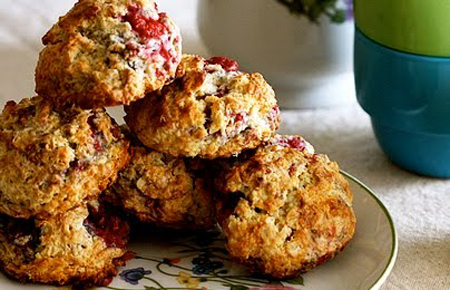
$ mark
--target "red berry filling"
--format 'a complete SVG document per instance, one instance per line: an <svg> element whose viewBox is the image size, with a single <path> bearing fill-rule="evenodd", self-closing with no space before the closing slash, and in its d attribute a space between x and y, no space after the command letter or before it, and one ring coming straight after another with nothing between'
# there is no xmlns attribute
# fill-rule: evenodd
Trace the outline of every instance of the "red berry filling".
<svg viewBox="0 0 450 290"><path fill-rule="evenodd" d="M245 115L241 113L237 114L235 116L235 123L244 121L244 119Z"/></svg>
<svg viewBox="0 0 450 290"><path fill-rule="evenodd" d="M228 94L229 94L230 90L225 86L221 87L217 90L216 96L220 98Z"/></svg>
<svg viewBox="0 0 450 290"><path fill-rule="evenodd" d="M276 118L277 117L281 114L280 113L279 105L275 105L272 110L273 110L273 114Z"/></svg>
<svg viewBox="0 0 450 290"><path fill-rule="evenodd" d="M166 13L158 13L158 19L156 19L146 16L143 9L137 5L133 5L128 8L128 13L121 20L129 23L140 39L139 43L144 46L129 42L125 44L131 56L139 55L148 60L153 60L157 57L162 57L165 61L163 66L165 70L169 70L171 68L171 64L176 64L180 58L169 37L171 32L166 25L167 17ZM179 43L179 37L176 37L174 41ZM162 76L158 75L158 77L165 77L165 72ZM167 35L167 38L162 36Z"/></svg>
<svg viewBox="0 0 450 290"><path fill-rule="evenodd" d="M269 123L272 129L277 129L280 117L280 110L278 105L275 105L269 113L268 112L267 120Z"/></svg>
<svg viewBox="0 0 450 290"><path fill-rule="evenodd" d="M209 64L218 65L222 66L223 69L228 72L234 71L238 71L239 69L239 65L236 61L229 59L225 57L214 57L206 61Z"/></svg>
<svg viewBox="0 0 450 290"><path fill-rule="evenodd" d="M165 13L159 13L159 20L156 20L150 17L145 16L142 9L138 5L134 4L128 8L128 12L123 18L124 21L129 22L133 30L138 34L141 39L147 40L155 38L160 38L164 34L168 32L167 28L160 20L167 17Z"/></svg>
<svg viewBox="0 0 450 290"><path fill-rule="evenodd" d="M103 138L103 134L99 131L95 122L96 117L97 119L97 114L94 113L94 115L90 116L87 121L89 125L92 132L92 136L94 140L94 149L95 149L97 153L102 153L104 150L103 146L104 146Z"/></svg>
<svg viewBox="0 0 450 290"><path fill-rule="evenodd" d="M89 233L94 234L102 238L105 242L108 247L126 248L128 242L129 232L129 227L128 223L116 215L112 214L104 204L101 202L97 209L92 206L89 206L89 214L88 218L84 221L84 225L87 229Z"/></svg>
<svg viewBox="0 0 450 290"><path fill-rule="evenodd" d="M280 138L278 139L276 144L281 146L294 148L295 149L303 150L306 148L306 144L305 143L301 138L297 137L291 137L289 138Z"/></svg>

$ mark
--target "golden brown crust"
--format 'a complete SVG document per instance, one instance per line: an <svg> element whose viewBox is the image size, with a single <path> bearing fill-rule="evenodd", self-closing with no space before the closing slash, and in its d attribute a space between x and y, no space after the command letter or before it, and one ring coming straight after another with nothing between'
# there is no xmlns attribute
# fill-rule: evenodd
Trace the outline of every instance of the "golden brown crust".
<svg viewBox="0 0 450 290"><path fill-rule="evenodd" d="M279 112L274 92L259 73L249 74L238 71L234 67L230 68L204 59L202 57L185 55L178 69L177 79L161 91L150 95L126 108L127 115L125 119L129 127L145 145L158 151L176 156L199 157L210 159L235 155L239 154L242 150L256 147L264 141L269 139L272 133L278 128L280 120Z"/></svg>
<svg viewBox="0 0 450 290"><path fill-rule="evenodd" d="M82 203L94 199L112 182L116 179L118 171L124 167L129 157L128 150L129 142L124 137L115 123L106 113L103 109L85 110L73 107L67 108L61 111L55 111L49 102L40 97L36 97L29 99L24 99L18 104L9 101L0 116L0 212L16 217L27 218L34 216L40 217L57 214L78 206Z"/></svg>
<svg viewBox="0 0 450 290"><path fill-rule="evenodd" d="M159 89L173 78L181 58L181 38L178 27L163 13L158 13L154 0L80 0L68 13L59 20L43 38L43 42L46 47L41 51L36 71L36 90L38 94L47 97L58 106L68 103L73 103L84 108L97 108L131 103L143 97L147 93Z"/></svg>
<svg viewBox="0 0 450 290"><path fill-rule="evenodd" d="M155 224L160 227L166 227L187 230L207 230L215 226L214 210L211 190L209 181L200 170L194 170L192 163L201 161L190 161L173 157L136 145L131 147L131 161L119 175L118 181L107 190L108 196L120 204L127 212L131 213L141 221Z"/></svg>
<svg viewBox="0 0 450 290"><path fill-rule="evenodd" d="M239 262L247 265L255 272L277 278L287 278L309 270L331 258L345 247L354 234L356 221L352 208L352 194L348 182L339 172L338 165L323 155L314 154L304 149L308 146L297 136L275 136L269 143L259 147L245 159L237 160L216 179L216 187L220 193L217 199L218 218L227 238L227 247L231 256Z"/></svg>
<svg viewBox="0 0 450 290"><path fill-rule="evenodd" d="M87 225L90 218L87 206L82 206L45 220L20 220L0 215L0 269L8 275L23 282L34 282L58 285L74 284L91 286L100 285L108 278L117 274L117 266L122 265L122 258L127 252L125 248L107 244L103 238L93 233ZM122 242L126 243L128 236L128 225L121 220L120 224L122 233L114 233L121 236ZM110 213L103 213L104 218L109 221Z"/></svg>

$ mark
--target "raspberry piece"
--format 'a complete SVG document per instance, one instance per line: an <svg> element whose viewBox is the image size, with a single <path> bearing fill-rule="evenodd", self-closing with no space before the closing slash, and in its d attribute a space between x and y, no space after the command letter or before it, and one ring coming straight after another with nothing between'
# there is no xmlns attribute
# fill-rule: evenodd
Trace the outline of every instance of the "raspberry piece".
<svg viewBox="0 0 450 290"><path fill-rule="evenodd" d="M141 39L147 40L155 38L159 38L168 32L167 27L160 21L168 16L164 13L160 13L158 20L145 16L142 12L142 10L138 5L133 5L128 8L128 12L123 18L124 21L129 22L133 30L138 34Z"/></svg>
<svg viewBox="0 0 450 290"><path fill-rule="evenodd" d="M239 69L239 65L236 61L229 59L225 57L214 57L206 61L209 64L213 64L222 66L223 69L228 72L233 71L238 71Z"/></svg>
<svg viewBox="0 0 450 290"><path fill-rule="evenodd" d="M94 234L102 238L105 242L108 247L112 247L125 248L128 242L129 227L128 224L119 217L109 213L108 213L105 205L101 204L97 209L89 205L89 214L88 218L84 221L84 225L87 229L89 233Z"/></svg>
<svg viewBox="0 0 450 290"><path fill-rule="evenodd" d="M288 147L300 150L304 150L306 148L306 144L305 143L301 138L297 137L293 137L289 138L281 138L278 140L277 145Z"/></svg>

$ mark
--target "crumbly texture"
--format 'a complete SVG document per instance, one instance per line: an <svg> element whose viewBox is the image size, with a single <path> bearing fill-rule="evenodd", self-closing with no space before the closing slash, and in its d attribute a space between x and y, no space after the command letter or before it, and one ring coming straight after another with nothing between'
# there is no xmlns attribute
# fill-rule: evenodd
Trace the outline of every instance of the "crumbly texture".
<svg viewBox="0 0 450 290"><path fill-rule="evenodd" d="M352 207L352 194L347 181L339 172L338 165L330 161L327 156L314 154L311 147L300 136L275 136L271 141L259 147L255 151L228 163L224 170L215 181L218 192L216 206L219 220L227 239L227 248L230 254L237 262L247 265L253 272L279 279L294 277L300 273L308 271L332 258L344 248L354 235L356 222Z"/></svg>
<svg viewBox="0 0 450 290"><path fill-rule="evenodd" d="M41 51L36 71L36 90L38 94L49 98L57 105L73 103L84 108L96 108L130 103L144 97L146 93L159 89L172 80L181 59L181 36L178 28L165 13L159 13L153 0L80 0L72 9L56 23L43 38L45 48Z"/></svg>
<svg viewBox="0 0 450 290"><path fill-rule="evenodd" d="M0 117L0 212L17 218L42 217L53 215L63 212L95 198L112 182L117 178L118 171L124 167L129 158L128 150L129 144L114 121L106 113L104 109L84 110L74 107L68 107L57 112L49 102L40 97L36 97L29 99L24 99L18 104L12 101L7 103Z"/></svg>
<svg viewBox="0 0 450 290"><path fill-rule="evenodd" d="M126 246L129 234L129 228L126 222L108 212L101 212L104 222L100 224L98 219L92 217L101 205L93 202L88 209L85 205L55 216L45 220L32 219L28 220L15 219L4 215L0 215L0 269L9 276L22 282L34 282L57 285L71 284L83 288L88 286L103 285L107 283L111 277L117 275L117 267L124 264L127 254ZM110 243L108 235L114 235L116 243Z"/></svg>
<svg viewBox="0 0 450 290"><path fill-rule="evenodd" d="M206 60L198 56L185 55L178 69L177 79L170 85L157 92L150 95L126 108L127 115L125 119L129 127L145 145L158 151L176 156L192 157L197 156L208 159L233 156L238 154L245 149L254 148L268 139L279 126L280 116L278 107L273 90L260 74L256 73L250 74L239 71L236 62L223 58L215 58Z"/></svg>
<svg viewBox="0 0 450 290"><path fill-rule="evenodd" d="M131 146L131 161L119 175L118 181L107 190L109 196L119 203L123 208L143 222L153 223L160 227L165 227L186 230L209 230L215 225L214 208L210 182L200 161L172 157L140 146Z"/></svg>

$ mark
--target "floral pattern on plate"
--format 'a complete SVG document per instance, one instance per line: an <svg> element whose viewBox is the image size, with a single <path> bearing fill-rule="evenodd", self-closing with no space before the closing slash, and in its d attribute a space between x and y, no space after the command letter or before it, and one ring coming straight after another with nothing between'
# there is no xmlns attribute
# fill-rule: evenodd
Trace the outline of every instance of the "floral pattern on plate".
<svg viewBox="0 0 450 290"><path fill-rule="evenodd" d="M211 232L199 234L179 234L172 232L153 232L160 237L152 242L152 252L160 253L152 256L147 249L146 255L139 255L132 261L126 269L121 271L118 279L104 289L117 290L126 290L131 289L154 290L195 289L201 290L212 289L247 290L272 289L301 289L294 287L303 285L303 278L300 276L295 279L285 281L273 280L266 278L251 276L244 268L232 263L224 246L225 241L219 232ZM137 243L136 253L141 253L140 248L145 244Z"/></svg>

